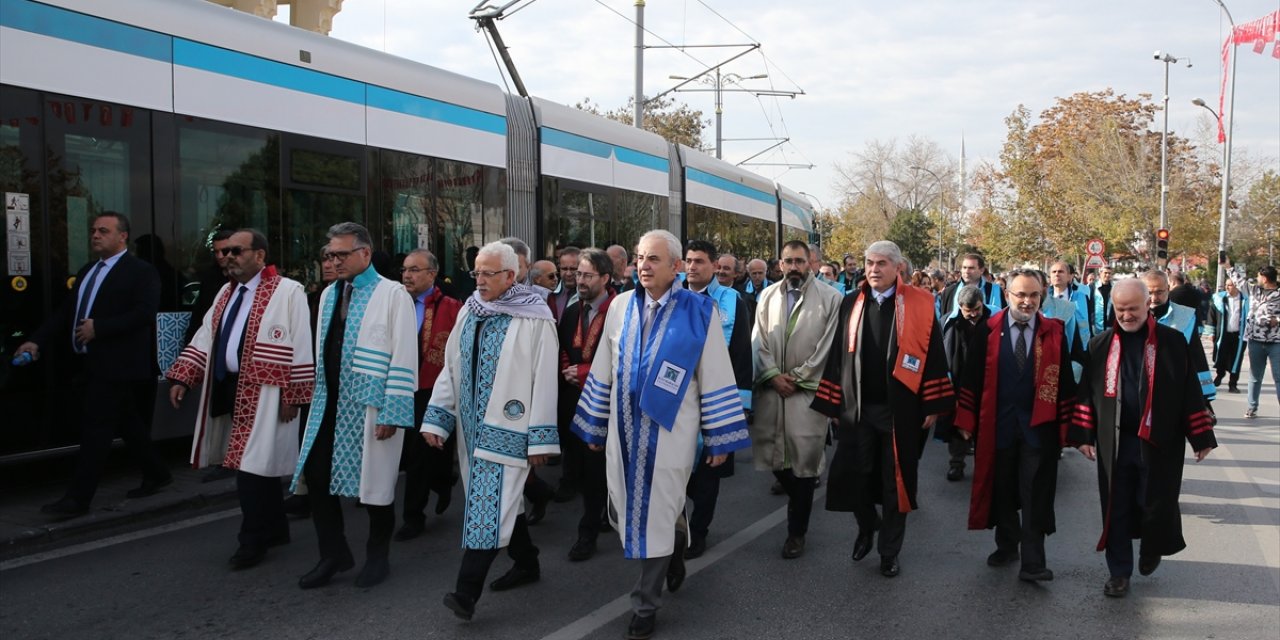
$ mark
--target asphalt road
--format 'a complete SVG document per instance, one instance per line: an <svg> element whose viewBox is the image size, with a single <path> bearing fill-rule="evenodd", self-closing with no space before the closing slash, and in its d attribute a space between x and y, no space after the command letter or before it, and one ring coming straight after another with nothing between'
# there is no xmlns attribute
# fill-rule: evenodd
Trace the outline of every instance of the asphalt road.
<svg viewBox="0 0 1280 640"><path fill-rule="evenodd" d="M989 569L984 558L993 548L992 533L965 530L970 483L945 481L946 446L931 441L921 468L920 510L910 515L899 578L880 577L875 554L856 564L849 557L855 529L851 515L822 511L825 489L819 490L805 557L787 561L778 554L785 535L785 498L769 495L771 475L753 470L749 456L739 456L735 477L725 480L707 555L690 563L690 577L681 592L668 596L658 619L658 638L1183 638L1276 639L1280 634L1280 415L1268 384L1259 420L1243 420L1244 396L1224 393L1218 403L1220 447L1202 464L1187 463L1182 503L1187 550L1166 560L1151 578L1136 577L1128 599L1108 599L1101 594L1107 572L1102 554L1093 551L1101 526L1094 466L1072 450L1061 463L1057 504L1059 530L1047 543L1048 560L1057 577L1048 584L1019 583L1016 567ZM510 592L484 594L474 622L460 623L440 602L452 586L460 558L460 499L446 515L429 518L427 534L415 541L393 543L391 578L373 589L355 588L353 570L318 591L301 591L295 583L318 559L311 521L292 522L293 543L273 550L265 563L249 571L231 572L225 562L234 550L239 514L235 509L0 564L0 636L7 638L475 638L622 638L629 615L628 592L638 576L638 563L623 560L616 535L606 534L596 557L582 564L566 561L581 503L554 505L532 534L542 553L542 582ZM363 511L347 507L347 530L359 563L368 523ZM505 555L495 563L492 579L511 566Z"/></svg>

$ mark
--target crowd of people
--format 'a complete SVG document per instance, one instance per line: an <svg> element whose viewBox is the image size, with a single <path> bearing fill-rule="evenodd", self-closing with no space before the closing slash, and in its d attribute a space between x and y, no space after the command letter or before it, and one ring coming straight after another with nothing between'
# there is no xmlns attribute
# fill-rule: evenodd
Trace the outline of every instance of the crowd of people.
<svg viewBox="0 0 1280 640"><path fill-rule="evenodd" d="M357 499L370 521L365 557L354 584L371 588L388 578L392 542L421 536L432 494L438 515L449 509L460 479L463 550L454 587L443 604L460 619L472 620L485 587L498 592L538 582L541 560L529 528L545 517L548 502L582 503L571 562L593 558L599 536L612 528L638 571L626 638L651 638L664 594L685 584L685 561L706 552L721 482L734 474L734 453L750 449L754 469L771 472L788 503L782 558L802 557L818 484L826 474L826 510L853 513L852 560L877 552L879 573L889 579L903 571L908 514L919 507L919 461L930 437L948 442L947 480L962 481L973 458L969 528L995 530L989 566L1017 565L1023 582L1053 581L1044 538L1056 530L1054 507L1058 462L1068 446L1097 461L1107 596L1125 597L1135 568L1144 576L1183 547L1178 499L1187 447L1198 462L1215 449L1213 401L1224 376L1234 392L1246 354L1251 364L1246 417L1256 417L1264 368L1280 366L1280 296L1275 268L1263 267L1251 283L1237 267L1203 314L1176 301L1183 279L1158 270L1121 278L1106 267L1079 280L1069 261L992 275L982 255L964 255L955 273L913 271L894 242L877 241L838 264L824 262L819 246L787 241L778 256L741 259L700 238L684 243L663 229L644 233L634 249L565 247L540 260L516 237L479 247L469 263L475 292L461 300L448 294L436 256L422 248L402 256L399 280L378 274L370 232L358 223L333 225L323 251L325 288L313 295L269 265L267 237L255 229L226 230L213 238L213 252L225 279L168 372L170 403L197 402L191 462L234 472L243 517L231 569L248 570L290 537L287 512L310 514L317 534L319 561L298 579L301 589L319 588L357 564L346 534L341 498ZM149 363L135 362L156 311L159 279L127 251L128 219L114 212L95 219L91 239L97 260L84 267L63 309L17 351L36 357L56 344L74 350L92 396L78 472L65 497L43 510L59 517L87 511L112 433L121 433L145 474L132 496L150 495L171 481L139 421ZM487 574L503 548L513 564L490 583ZM1202 330L1214 335L1213 372L1199 338ZM548 463L562 467L558 487L538 475ZM395 503L401 470L405 476L398 530ZM287 506L279 479L290 479Z"/></svg>

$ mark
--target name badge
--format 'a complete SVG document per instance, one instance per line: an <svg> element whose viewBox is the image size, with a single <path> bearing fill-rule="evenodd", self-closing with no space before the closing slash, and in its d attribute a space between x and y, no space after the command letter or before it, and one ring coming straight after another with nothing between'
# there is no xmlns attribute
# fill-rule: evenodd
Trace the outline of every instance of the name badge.
<svg viewBox="0 0 1280 640"><path fill-rule="evenodd" d="M684 379L686 374L686 370L667 361L663 361L660 366L658 375L655 381L656 386L674 395L678 392Z"/></svg>
<svg viewBox="0 0 1280 640"><path fill-rule="evenodd" d="M920 359L909 354L904 354L903 357L902 364L903 368L914 373L920 372Z"/></svg>

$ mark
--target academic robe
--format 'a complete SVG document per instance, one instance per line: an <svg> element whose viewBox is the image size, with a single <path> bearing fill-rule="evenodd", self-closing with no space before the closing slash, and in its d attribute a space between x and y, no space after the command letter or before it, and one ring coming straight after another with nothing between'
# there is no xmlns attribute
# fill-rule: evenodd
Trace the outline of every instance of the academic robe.
<svg viewBox="0 0 1280 640"><path fill-rule="evenodd" d="M1191 347L1190 352L1193 366L1196 370L1201 392L1206 401L1212 401L1216 399L1216 387L1213 383L1213 378L1206 355L1195 330L1198 321L1195 310L1189 307L1168 301L1162 314L1159 308L1151 310L1159 324L1175 329L1180 332Z"/></svg>
<svg viewBox="0 0 1280 640"><path fill-rule="evenodd" d="M1091 336L1087 327L1087 318L1073 305L1069 301L1050 297L1045 299L1040 312L1046 317L1063 321L1068 350L1071 355L1070 369L1077 384L1083 374L1084 350Z"/></svg>
<svg viewBox="0 0 1280 640"><path fill-rule="evenodd" d="M1185 548L1178 502L1187 443L1196 451L1217 446L1213 430L1214 418L1206 408L1191 352L1200 345L1190 346L1179 331L1157 324L1150 315L1146 327L1147 345L1140 385L1139 406L1143 407L1138 433L1146 476L1145 508L1134 519L1133 537L1142 539L1141 555L1171 555ZM1086 369L1079 390L1079 398L1066 439L1070 445L1096 444L1097 450L1099 488L1104 526L1096 550L1104 551L1110 524L1109 509L1112 497L1112 473L1118 452L1120 404L1121 394L1136 392L1121 388L1120 360L1117 325L1093 337L1089 345Z"/></svg>
<svg viewBox="0 0 1280 640"><path fill-rule="evenodd" d="M1035 334L1029 349L1027 365L1034 374L1032 409L1030 427L1039 443L1040 462L1034 477L1030 479L1033 505L1020 505L1039 531L1051 535L1056 529L1054 509L1058 462L1063 440L1077 401L1077 385L1070 364L1070 340L1063 321L1038 314L1035 324ZM1005 309L975 327L968 358L960 375L955 428L977 436L968 528L973 530L993 528L997 525L993 513L998 407L997 402L1001 343L1010 331Z"/></svg>
<svg viewBox="0 0 1280 640"><path fill-rule="evenodd" d="M822 378L811 408L840 422L839 437L853 437L849 432L857 425L860 415L859 381L863 375L885 375L887 379L887 403L892 411L898 508L902 514L918 508L916 496L918 463L926 440L926 432L921 427L926 416L947 413L954 409L955 395L942 344L941 329L934 314L933 297L926 290L908 285L900 279L896 285L894 330L888 332L887 358L883 369L864 373L858 351L861 345L863 307L874 302L871 287L866 284L856 293L845 297L838 312L838 322ZM829 485L826 509L833 511L852 511L855 500L851 487ZM871 489L878 502L883 492L874 485Z"/></svg>
<svg viewBox="0 0 1280 640"><path fill-rule="evenodd" d="M191 341L164 375L171 381L195 390L198 409L190 459L195 469L217 464L263 477L280 477L292 474L298 458L297 417L286 423L279 422L280 404L303 405L311 403L315 375L307 299L301 283L280 276L274 266L266 266L253 296L243 331L243 347L238 356L239 370L232 413L214 418L209 415L213 375L207 359L222 328L223 315L240 285L237 281L223 285Z"/></svg>
<svg viewBox="0 0 1280 640"><path fill-rule="evenodd" d="M1247 351L1247 342L1244 338L1250 307L1250 298L1241 292L1240 299L1238 325L1234 349L1224 349L1223 344L1226 333L1229 309L1227 292L1223 291L1215 294L1211 299L1210 323L1214 336L1214 364L1217 369L1239 375L1244 355Z"/></svg>
<svg viewBox="0 0 1280 640"><path fill-rule="evenodd" d="M604 337L598 347L574 417L573 432L586 443L605 447L610 522L619 535L627 559L664 557L673 553L676 521L685 504L687 483L700 456L717 456L749 446L749 435L718 312L711 298L673 286L668 300L655 315L647 343L641 345L643 302L647 297L643 287L621 294L611 303L604 326ZM670 413L659 417L643 407L663 408ZM689 336L694 332L702 335L697 341Z"/></svg>
<svg viewBox="0 0 1280 640"><path fill-rule="evenodd" d="M462 546L467 549L494 549L508 546L516 519L524 510L522 491L530 471L529 456L560 454L559 438L556 420L558 345L555 322L551 319L516 317L504 314L481 317L464 305L456 327L446 344L446 366L438 378L422 424L422 432L445 438L456 433L460 470L466 502L464 509Z"/></svg>
<svg viewBox="0 0 1280 640"><path fill-rule="evenodd" d="M800 287L801 293L792 310L791 315L787 316L788 283L784 280L767 288L760 297L752 339L757 348L755 369L759 372L755 381L753 406L755 410L751 431L754 464L757 470L780 470L790 468L798 478L819 477L825 469L825 451L829 418L810 409L824 370L838 322L838 312L843 296L837 289L821 286L810 275ZM770 381L784 372L795 379L797 393L785 399L775 391Z"/></svg>
<svg viewBox="0 0 1280 640"><path fill-rule="evenodd" d="M1111 283L1102 284L1099 280L1089 285L1089 321L1092 335L1096 335L1102 332L1114 323L1114 317L1113 306L1110 299Z"/></svg>
<svg viewBox="0 0 1280 640"><path fill-rule="evenodd" d="M315 391L293 480L293 492L324 491L323 487L307 487L301 482L305 463L319 429L328 402L337 402L330 495L358 498L365 504L381 506L393 504L403 440L400 434L380 441L375 438L376 425L413 428L413 394L417 387L418 345L416 319L412 300L402 284L383 278L371 266L354 279L344 328L340 371L327 371L323 357L317 358ZM323 355L326 336L330 330L342 279L325 288L321 302L314 352ZM327 377L339 376L339 398L328 398Z"/></svg>

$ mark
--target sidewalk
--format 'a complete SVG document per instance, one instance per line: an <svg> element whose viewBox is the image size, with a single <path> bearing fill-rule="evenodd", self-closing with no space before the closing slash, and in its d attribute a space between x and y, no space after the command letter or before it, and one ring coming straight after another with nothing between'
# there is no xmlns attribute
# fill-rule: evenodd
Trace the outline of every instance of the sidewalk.
<svg viewBox="0 0 1280 640"><path fill-rule="evenodd" d="M170 466L174 481L154 495L138 499L127 499L126 492L137 487L140 481L139 474L127 465L104 476L88 513L74 518L58 518L41 513L40 506L59 500L65 488L65 482L38 486L7 488L0 497L0 561L119 533L136 527L141 523L152 524L189 517L216 508L227 508L237 505L234 475L212 482L202 482L207 470L195 470L183 461L176 461Z"/></svg>

